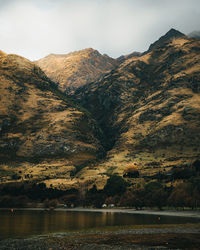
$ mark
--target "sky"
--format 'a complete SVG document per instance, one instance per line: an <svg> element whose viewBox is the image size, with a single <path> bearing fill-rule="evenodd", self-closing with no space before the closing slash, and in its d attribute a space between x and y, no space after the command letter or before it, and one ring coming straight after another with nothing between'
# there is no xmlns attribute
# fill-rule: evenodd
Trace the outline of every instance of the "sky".
<svg viewBox="0 0 200 250"><path fill-rule="evenodd" d="M170 28L174 28L186 34L196 30L200 30L200 0L0 0L0 50L8 53L12 53L20 55L32 60L36 60L45 56L51 53L63 54L82 49L91 47L114 58L136 51L142 52L148 49L149 45L167 32Z"/></svg>

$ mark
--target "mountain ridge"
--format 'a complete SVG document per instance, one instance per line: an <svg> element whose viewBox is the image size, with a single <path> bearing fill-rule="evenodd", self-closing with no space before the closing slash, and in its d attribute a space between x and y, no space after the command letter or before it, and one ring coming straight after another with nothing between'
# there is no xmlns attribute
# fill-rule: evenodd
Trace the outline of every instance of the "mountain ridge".
<svg viewBox="0 0 200 250"><path fill-rule="evenodd" d="M138 169L138 177L128 179L132 185L142 185L149 180L157 180L157 175L169 176L174 169L180 169L184 166L189 166L200 157L199 139L200 129L199 125L200 111L200 40L189 38L182 33L172 29L150 46L150 50L142 54L133 53L113 62L109 57L100 55L96 50L90 49L70 53L66 56L50 54L47 59L53 58L52 68L55 69L56 61L59 56L58 65L62 64L60 58L65 59L78 56L74 75L69 82L73 82L80 73L83 78L92 70L91 65L91 53L95 58L92 63L97 63L97 73L101 71L99 66L105 59L110 68L99 75L73 88L59 90L58 85L48 78L46 74L35 64L19 56L0 53L1 99L1 143L1 156L5 156L12 149L11 159L16 152L21 157L38 156L41 150L41 162L34 162L26 160L14 169L11 163L2 162L0 172L5 178L11 176L19 170L23 178L30 181L42 181L46 184L61 188L77 187L83 183L96 184L97 188L103 188L109 175L116 174L123 176L127 168L131 165ZM80 65L85 67L86 71L77 72ZM28 179L24 177L28 175L34 175ZM170 180L166 185L170 185L174 182ZM84 52L87 59L82 60ZM100 62L96 61L96 57L100 57ZM62 77L66 81L65 71ZM71 100L64 94L70 94ZM72 62L67 70L73 66ZM89 71L86 67L89 62ZM65 151L70 151L67 156ZM55 77L60 73L59 69Z"/></svg>
<svg viewBox="0 0 200 250"><path fill-rule="evenodd" d="M199 76L200 70L200 45L199 41L192 40L181 34L178 38L168 39L160 46L152 47L152 50L136 58L131 58L120 64L117 68L97 82L86 85L76 91L74 97L78 99L83 106L90 111L97 120L104 132L111 138L110 145L110 149L104 162L100 163L101 173L103 168L105 173L115 173L122 175L128 164L135 164L138 166L141 176L154 175L164 171L170 171L175 166L180 166L183 164L189 164L200 156L199 147L199 136L200 98L199 94L200 88L199 84L200 80Z"/></svg>
<svg viewBox="0 0 200 250"><path fill-rule="evenodd" d="M82 50L73 52L66 54L51 54L35 62L47 75L51 79L58 84L59 88L64 92L69 93L74 92L74 90L88 83L89 82L94 81L101 77L105 73L113 69L118 63L115 59L113 59L106 55L101 55L98 51L91 48L87 48Z"/></svg>
<svg viewBox="0 0 200 250"><path fill-rule="evenodd" d="M171 28L166 34L160 37L160 38L150 45L148 50L146 51L148 52L152 51L151 50L161 46L173 39L186 37L186 35L179 31L173 28Z"/></svg>

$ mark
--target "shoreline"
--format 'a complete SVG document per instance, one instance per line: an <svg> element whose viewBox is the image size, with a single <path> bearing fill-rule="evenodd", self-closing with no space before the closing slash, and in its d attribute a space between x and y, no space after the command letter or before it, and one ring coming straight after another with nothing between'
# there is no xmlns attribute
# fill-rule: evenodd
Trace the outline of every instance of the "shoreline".
<svg viewBox="0 0 200 250"><path fill-rule="evenodd" d="M166 211L149 210L144 210L126 209L115 208L107 209L95 209L75 208L71 211L90 212L103 212L124 213L132 214L149 215L153 215L174 216L185 217L196 218L200 218L200 212L198 211L176 211L172 210Z"/></svg>
<svg viewBox="0 0 200 250"><path fill-rule="evenodd" d="M200 225L197 226L193 225L190 227L185 227L172 228L143 228L123 229L108 231L105 230L101 231L95 231L60 233L55 233L30 237L23 239L24 238L12 239L12 238L0 240L0 250L7 250L11 249L16 250L24 250L29 249L36 250L40 249L47 250L52 249L65 250L77 250L81 249L86 250L99 250L108 249L117 250L138 249L142 250L151 249L199 249L200 241Z"/></svg>
<svg viewBox="0 0 200 250"><path fill-rule="evenodd" d="M200 211L191 211L193 210L187 211L165 210L160 210L162 211L156 210L137 210L130 208L86 208L78 207L76 208L56 208L52 210L54 211L67 212L91 212L110 213L126 213L130 214L149 215L168 216L182 217L195 218L200 219ZM40 208L13 208L14 210L33 211L43 211L48 210L50 209ZM0 211L10 210L10 208L0 208Z"/></svg>

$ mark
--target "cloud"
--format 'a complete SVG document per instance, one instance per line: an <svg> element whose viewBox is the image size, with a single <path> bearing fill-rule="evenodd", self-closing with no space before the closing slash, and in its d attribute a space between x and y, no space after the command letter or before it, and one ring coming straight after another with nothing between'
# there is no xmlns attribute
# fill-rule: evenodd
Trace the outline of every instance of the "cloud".
<svg viewBox="0 0 200 250"><path fill-rule="evenodd" d="M164 34L172 27L176 28L183 32L188 33L194 30L198 30L200 25L200 2L197 0L129 0L34 0L0 0L0 49L8 53L14 53L19 54L33 60L40 58L50 53L66 53L88 47L92 47L99 50L102 53L106 53L111 56L115 57L135 51L143 51L147 49L150 44Z"/></svg>

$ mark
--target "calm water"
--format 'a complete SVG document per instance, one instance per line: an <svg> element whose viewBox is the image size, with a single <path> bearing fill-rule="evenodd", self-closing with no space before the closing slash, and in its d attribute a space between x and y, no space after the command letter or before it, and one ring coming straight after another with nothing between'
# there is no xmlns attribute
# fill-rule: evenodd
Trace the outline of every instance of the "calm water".
<svg viewBox="0 0 200 250"><path fill-rule="evenodd" d="M87 229L98 227L130 225L159 224L176 224L183 223L198 222L199 220L191 218L178 217L162 216L160 221L158 221L158 216L152 215L143 215L125 214L109 212L86 212L64 211L21 211L19 210L12 213L9 211L0 211L0 239L11 238L24 237L33 235L48 234L48 233L73 231Z"/></svg>

